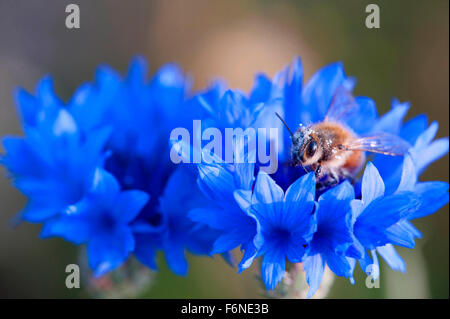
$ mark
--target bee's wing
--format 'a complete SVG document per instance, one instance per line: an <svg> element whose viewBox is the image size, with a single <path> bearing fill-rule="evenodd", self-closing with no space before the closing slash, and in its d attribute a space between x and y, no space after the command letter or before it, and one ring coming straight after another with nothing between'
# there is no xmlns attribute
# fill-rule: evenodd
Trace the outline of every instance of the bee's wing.
<svg viewBox="0 0 450 319"><path fill-rule="evenodd" d="M345 120L345 118L350 117L355 114L359 110L359 106L352 94L351 91L343 86L339 86L336 90L324 119L325 122L341 122Z"/></svg>
<svg viewBox="0 0 450 319"><path fill-rule="evenodd" d="M386 133L382 133L377 135L364 137L356 139L349 144L343 145L345 150L352 151L364 151L384 154L394 156L401 156L407 153L411 145L407 142L399 137L393 134Z"/></svg>

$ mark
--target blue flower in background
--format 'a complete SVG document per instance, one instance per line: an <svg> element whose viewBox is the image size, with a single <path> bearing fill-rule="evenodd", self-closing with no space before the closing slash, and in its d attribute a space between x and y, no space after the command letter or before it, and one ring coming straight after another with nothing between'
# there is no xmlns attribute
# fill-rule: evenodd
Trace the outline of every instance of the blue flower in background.
<svg viewBox="0 0 450 319"><path fill-rule="evenodd" d="M101 219L106 216L97 214L97 204L89 193L96 171L104 168L124 190L140 190L150 198L127 221L133 240L133 246L129 240L126 247L114 254L114 260L107 260L108 267L100 265L108 253L100 251L96 254L88 253L90 265L98 273L103 273L121 264L134 251L141 262L154 267L151 249L164 251L170 268L177 274L186 274L187 265L184 255L185 249L198 254L208 254L218 234L205 226L201 227L187 218L187 212L194 203L196 207L205 200L198 187L187 187L184 192L177 190L180 184L195 184L196 174L181 174L169 157L169 134L174 127L190 127L194 118L201 110L186 101L191 82L175 64L168 64L160 68L150 80L146 79L147 63L139 56L131 62L127 75L124 79L112 69L106 66L99 67L94 82L81 85L67 104L63 103L53 91L51 79L47 76L39 83L35 97L22 90L17 91L17 98L25 133L25 138L5 138L4 143L7 154L1 159L14 179L15 185L28 197L28 205L20 217L29 221L43 222L46 236L60 236L70 241L80 243L70 232L69 223L78 223L66 213L81 202L84 206L83 215L84 226L102 229ZM97 247L98 240L88 247Z"/></svg>
<svg viewBox="0 0 450 319"><path fill-rule="evenodd" d="M34 99L23 91L19 91L18 103L22 109L30 108L24 113L24 130L27 137L7 137L3 139L3 145L7 153L1 158L1 162L8 168L14 184L28 199L27 205L18 217L31 222L43 222L48 218L62 212L65 208L81 199L87 191L91 183L96 167L102 163L104 159L103 148L110 134L109 127L93 130L90 135L91 139L86 139L79 129L69 112L62 108L58 110L53 103L51 107L45 104L45 99ZM43 91L52 89L49 85L49 80L45 79L40 85L38 91L43 96ZM32 116L33 111L42 115L37 119ZM27 104L33 102L33 107ZM49 96L53 95L47 92Z"/></svg>
<svg viewBox="0 0 450 319"><path fill-rule="evenodd" d="M82 200L68 207L66 211L58 216L49 220L45 223L41 234L42 238L58 236L76 244L87 243L89 264L95 275L100 276L120 266L134 249L135 243L131 229L130 224L148 200L149 196L144 192L136 190L120 191L120 187L116 179L111 174L101 169L97 169L91 189Z"/></svg>
<svg viewBox="0 0 450 319"><path fill-rule="evenodd" d="M259 237L257 241L258 256L263 256L261 269L262 277L267 289L273 290L282 279L285 273L286 265L286 259L293 263L302 262L305 255L310 248L309 244L317 227L316 221L314 195L315 197L315 178L313 173L304 176L291 185L285 195L281 188L265 173L260 171L257 177L250 205L245 207L258 221L260 226Z"/></svg>
<svg viewBox="0 0 450 319"><path fill-rule="evenodd" d="M318 202L318 209L316 210L317 226L317 230L310 244L310 250L304 264L304 269L306 273L306 279L309 285L308 298L314 295L320 285L326 265L338 276L352 277L353 268L346 256L358 258L361 257L358 251L353 251L349 250L354 241L353 237L352 214L350 203L354 198L354 189L347 181L329 190L320 196Z"/></svg>

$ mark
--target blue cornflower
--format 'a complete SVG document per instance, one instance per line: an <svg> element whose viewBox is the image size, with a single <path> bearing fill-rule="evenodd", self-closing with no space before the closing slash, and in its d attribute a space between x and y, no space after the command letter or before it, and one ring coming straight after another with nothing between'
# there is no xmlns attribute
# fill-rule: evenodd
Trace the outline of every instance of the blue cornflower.
<svg viewBox="0 0 450 319"><path fill-rule="evenodd" d="M402 174L404 158L380 155L375 155L374 159L383 179L373 165L369 164L366 169L365 180L356 182L354 190L347 181L327 195L320 196L317 212L317 231L311 243L311 248L305 261L305 270L311 287L309 297L318 288L325 263L337 274L352 279L354 259L359 259L361 264L371 262L365 250L371 251L375 259L377 252L384 257L390 266L395 269L404 270L404 264L399 263L401 259L396 253L393 245L413 247L415 238L420 237L420 233L409 220L432 213L448 202L448 184L438 182L424 183L401 182L401 176L415 177L430 163L448 152L448 138L432 141L438 126L434 122L428 129L423 115L404 124L403 120L409 108L409 103L401 103L394 98L391 111L379 117L374 101L368 97L356 96L355 101L358 107L340 118L340 122L359 136L386 133L397 135L411 144L410 154L415 166L414 170ZM304 173L301 169L289 167L291 139L275 116L275 112L282 114L289 126L294 129L300 124L309 125L323 120L338 89L342 87L351 92L356 81L345 74L342 63L333 63L321 69L303 86L303 68L299 59L295 59L291 67L286 67L271 80L262 74L257 75L254 87L249 95L236 91L223 92L223 86L217 85L197 98L207 112L207 120L219 127L276 127L281 128L282 138L278 148L281 164L278 171L271 177L285 190ZM257 214L250 213L248 195L235 190L235 195L247 215L256 217L258 228L255 239L257 255L261 255L262 225ZM320 218L321 213L329 217L324 207L330 207L329 211L342 218L338 222L329 218ZM339 209L331 209L339 200L339 191L347 195L342 201ZM216 197L216 203L226 203L221 197ZM216 219L217 213L207 216L211 221ZM410 188L399 188L400 184L409 184ZM235 179L240 172L231 172ZM328 235L322 237L320 229ZM348 206L352 200L352 209ZM407 155L405 162L410 159ZM375 194L370 195L371 189Z"/></svg>
<svg viewBox="0 0 450 319"><path fill-rule="evenodd" d="M54 96L50 78L45 78L38 86L36 98L22 90L18 90L17 99L18 104L22 112L25 137L7 137L2 140L6 153L0 160L6 166L11 175L14 184L28 199L27 205L18 217L31 222L41 222L60 213L68 206L80 200L88 190L96 168L104 159L103 148L110 134L110 129L106 127L93 130L90 135L90 139L85 138L71 114L61 106Z"/></svg>
<svg viewBox="0 0 450 319"><path fill-rule="evenodd" d="M65 218L68 208L80 203L94 207L84 209L85 224L92 222L92 228L103 226L95 220L96 203L86 199L97 169L103 169L113 176L123 190L138 190L148 194L149 200L127 221L134 237L132 246L108 267L104 268L110 270L121 262L136 248L136 256L147 265L153 266L154 262L146 247L164 251L171 269L178 274L185 274L188 268L183 254L185 249L195 253L208 254L217 234L206 226L200 227L186 217L190 207L185 198L196 199L201 203L205 201L198 187L188 187L185 192L176 191L180 184L195 185L196 174L180 174L169 158L169 138L171 130L176 127L189 127L202 109L186 102L191 82L175 64L168 64L160 68L150 80L146 79L147 63L139 57L132 60L127 75L123 78L111 68L103 65L97 69L95 82L81 85L67 104L63 103L53 91L51 79L47 77L42 80L34 97L22 90L18 90L17 97L26 138L6 138L4 143L7 154L2 160L14 177L15 184L27 197L29 202L23 214L23 219L44 223L45 237L61 236L70 241L80 243L72 234L65 235L63 228L52 227L58 218ZM98 261L104 259L103 252L98 249L89 254L90 265L98 269ZM195 207L203 207L197 203Z"/></svg>
<svg viewBox="0 0 450 319"><path fill-rule="evenodd" d="M353 270L350 262L346 256L360 258L361 257L358 252L348 250L354 241L353 236L352 213L350 204L354 197L354 190L350 183L346 181L329 190L321 195L318 200L318 207L316 211L317 225L317 229L310 244L310 250L304 262L304 269L306 273L306 278L309 288L307 298L312 297L320 286L326 264L337 276L343 276L348 278L352 277Z"/></svg>
<svg viewBox="0 0 450 319"><path fill-rule="evenodd" d="M263 256L261 271L263 280L267 288L273 290L285 275L286 259L293 263L302 262L305 255L310 248L309 244L317 227L315 211L315 178L313 173L308 174L299 179L289 187L285 194L270 176L260 170L258 174L252 196L250 205L244 204L243 207L258 220L259 226L257 245L257 256Z"/></svg>
<svg viewBox="0 0 450 319"><path fill-rule="evenodd" d="M89 264L95 275L100 276L120 266L134 249L135 244L130 224L148 200L149 196L144 192L136 190L121 191L118 181L109 173L99 168L95 174L92 187L83 199L67 208L63 213L45 223L41 234L42 238L59 236L76 244L87 243Z"/></svg>

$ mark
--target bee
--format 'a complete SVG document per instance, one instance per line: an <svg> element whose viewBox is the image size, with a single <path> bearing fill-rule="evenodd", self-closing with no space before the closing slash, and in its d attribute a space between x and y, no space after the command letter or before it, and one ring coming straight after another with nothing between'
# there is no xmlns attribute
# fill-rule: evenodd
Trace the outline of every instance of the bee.
<svg viewBox="0 0 450 319"><path fill-rule="evenodd" d="M375 134L368 136L359 136L347 127L344 120L351 117L359 107L351 93L345 87L341 87L336 90L326 115L323 121L306 126L302 125L293 133L280 115L276 114L289 131L292 140L291 157L293 166L300 166L308 172L310 168L315 174L318 188L329 187L337 184L344 179L353 180L360 170L366 159L365 152L370 152L393 156L402 156L408 152L410 144L394 134L385 133Z"/></svg>

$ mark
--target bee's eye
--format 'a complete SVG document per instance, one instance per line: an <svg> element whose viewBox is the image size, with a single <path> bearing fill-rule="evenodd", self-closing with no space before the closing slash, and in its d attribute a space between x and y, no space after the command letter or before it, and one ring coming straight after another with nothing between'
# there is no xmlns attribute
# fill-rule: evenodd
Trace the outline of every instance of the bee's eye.
<svg viewBox="0 0 450 319"><path fill-rule="evenodd" d="M308 145L306 150L306 154L308 158L309 158L313 157L317 150L318 145L317 144L313 139Z"/></svg>

